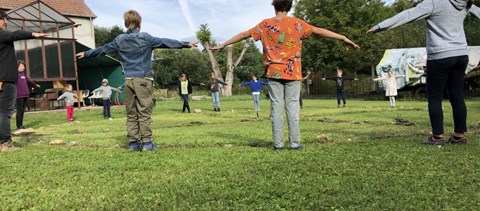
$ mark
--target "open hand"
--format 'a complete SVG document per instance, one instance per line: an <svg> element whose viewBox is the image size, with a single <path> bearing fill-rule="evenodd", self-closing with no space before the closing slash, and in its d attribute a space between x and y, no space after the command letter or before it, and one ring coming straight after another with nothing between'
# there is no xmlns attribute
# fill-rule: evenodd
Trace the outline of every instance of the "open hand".
<svg viewBox="0 0 480 211"><path fill-rule="evenodd" d="M84 52L81 52L75 55L79 58L79 59L84 58L85 54Z"/></svg>
<svg viewBox="0 0 480 211"><path fill-rule="evenodd" d="M194 47L198 47L199 41L193 41L195 42L190 42L189 44L190 48Z"/></svg>
<svg viewBox="0 0 480 211"><path fill-rule="evenodd" d="M343 39L344 44L349 45L344 47L346 48L344 49L348 50L348 46L349 46L355 49L359 49L360 47L360 46L356 44L352 41L349 39L345 37L344 41Z"/></svg>
<svg viewBox="0 0 480 211"><path fill-rule="evenodd" d="M36 38L43 37L48 37L48 35L43 33L38 33L34 32L33 31L32 36Z"/></svg>
<svg viewBox="0 0 480 211"><path fill-rule="evenodd" d="M218 50L222 50L225 46L222 44L212 47L210 47L210 49L213 53L214 52Z"/></svg>

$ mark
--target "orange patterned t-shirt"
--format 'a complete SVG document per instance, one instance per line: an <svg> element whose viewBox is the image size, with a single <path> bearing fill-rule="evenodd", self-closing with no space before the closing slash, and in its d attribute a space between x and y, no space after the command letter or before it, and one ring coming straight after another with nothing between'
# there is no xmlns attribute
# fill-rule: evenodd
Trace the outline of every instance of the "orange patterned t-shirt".
<svg viewBox="0 0 480 211"><path fill-rule="evenodd" d="M289 80L299 80L302 78L301 69L301 61L302 39L308 38L311 34L314 27L300 19L292 17L286 17L279 20L275 18L265 19L256 26L248 31L255 41L261 40L263 45L264 63L266 67L266 76L269 78Z"/></svg>

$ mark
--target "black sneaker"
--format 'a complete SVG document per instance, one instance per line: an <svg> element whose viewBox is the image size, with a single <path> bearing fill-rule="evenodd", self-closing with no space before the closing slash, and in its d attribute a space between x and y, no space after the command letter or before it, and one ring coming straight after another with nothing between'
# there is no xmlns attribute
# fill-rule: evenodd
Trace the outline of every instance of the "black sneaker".
<svg viewBox="0 0 480 211"><path fill-rule="evenodd" d="M443 145L445 144L445 140L444 142L443 138L434 139L433 136L429 136L426 140L420 143L420 144L431 145Z"/></svg>
<svg viewBox="0 0 480 211"><path fill-rule="evenodd" d="M466 139L464 138L466 137L456 137L452 136L448 139L448 143L453 144L459 144L463 145L468 143Z"/></svg>
<svg viewBox="0 0 480 211"><path fill-rule="evenodd" d="M300 146L300 145L296 147L292 147L288 150L303 150L303 146Z"/></svg>

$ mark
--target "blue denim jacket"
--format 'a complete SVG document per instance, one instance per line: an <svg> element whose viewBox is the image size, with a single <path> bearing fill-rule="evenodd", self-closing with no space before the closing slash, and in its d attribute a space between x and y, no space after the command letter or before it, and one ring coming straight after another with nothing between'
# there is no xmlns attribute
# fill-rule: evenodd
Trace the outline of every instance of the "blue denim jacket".
<svg viewBox="0 0 480 211"><path fill-rule="evenodd" d="M136 78L153 77L153 73L151 64L152 50L156 48L184 48L189 47L189 42L179 41L171 39L154 37L145 32L141 32L137 29L129 31L125 34L122 34L116 37L115 40L98 48L86 51L85 54L86 57L98 56L103 55L117 51L120 55L122 59L126 78Z"/></svg>

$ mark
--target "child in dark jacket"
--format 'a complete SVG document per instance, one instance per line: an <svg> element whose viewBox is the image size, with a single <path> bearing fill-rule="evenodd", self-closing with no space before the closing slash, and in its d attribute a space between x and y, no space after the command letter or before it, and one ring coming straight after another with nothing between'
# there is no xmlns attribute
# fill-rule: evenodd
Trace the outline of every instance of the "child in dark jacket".
<svg viewBox="0 0 480 211"><path fill-rule="evenodd" d="M358 80L357 78L353 78L343 77L343 71L340 69L337 70L337 75L336 77L332 77L322 78L322 80L332 80L336 82L336 89L337 103L337 107L340 107L340 102L342 99L343 103L343 107L346 107L345 92L344 85L344 81L351 80Z"/></svg>
<svg viewBox="0 0 480 211"><path fill-rule="evenodd" d="M206 85L202 83L194 82L190 81L187 76L186 73L182 73L180 77L179 81L169 83L171 84L169 85L178 86L178 92L181 97L183 101L183 105L182 112L184 113L187 108L189 114L191 111L189 105L189 94L193 93L192 92L192 86L195 86Z"/></svg>
<svg viewBox="0 0 480 211"><path fill-rule="evenodd" d="M226 85L228 84L222 81L217 78L216 77L214 72L212 72L210 77L209 84L208 86L211 93L212 100L214 109L214 111L219 112L220 110L220 101L219 88L220 88L219 84Z"/></svg>
<svg viewBox="0 0 480 211"><path fill-rule="evenodd" d="M32 81L26 76L24 72L25 70L25 63L22 59L17 61L18 75L17 87L16 108L17 112L16 113L16 125L17 129L24 129L23 122L24 113L28 97L29 97L30 93L28 85L29 84L36 87L40 87L41 86Z"/></svg>
<svg viewBox="0 0 480 211"><path fill-rule="evenodd" d="M251 88L254 103L254 107L255 111L260 111L260 102L261 86L264 85L268 85L268 82L264 82L260 80L255 76L252 76L252 81L240 84L240 86L250 86Z"/></svg>

